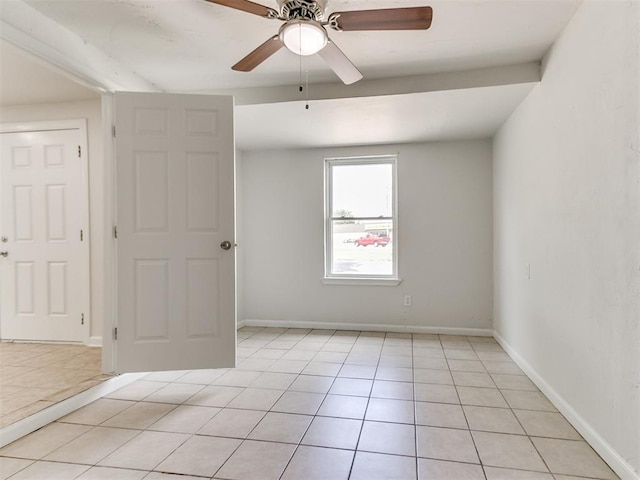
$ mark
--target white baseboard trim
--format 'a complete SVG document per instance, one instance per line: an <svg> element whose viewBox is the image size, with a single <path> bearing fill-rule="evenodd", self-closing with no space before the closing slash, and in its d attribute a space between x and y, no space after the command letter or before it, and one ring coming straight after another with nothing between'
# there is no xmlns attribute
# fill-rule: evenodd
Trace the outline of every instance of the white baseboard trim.
<svg viewBox="0 0 640 480"><path fill-rule="evenodd" d="M565 417L622 480L640 480L640 476L629 463L625 461L611 445L578 413L571 406L556 390L543 379L533 367L516 352L498 332L494 331L494 337L501 346L523 371L546 396L552 403Z"/></svg>
<svg viewBox="0 0 640 480"><path fill-rule="evenodd" d="M388 332L399 333L417 333L472 336L493 336L493 329L468 328L446 327L416 326L412 325L404 326L400 325L330 322L296 321L246 319L241 322L242 326L253 327L299 328L314 329L346 330Z"/></svg>
<svg viewBox="0 0 640 480"><path fill-rule="evenodd" d="M87 346L96 347L102 347L102 336L91 336L88 341Z"/></svg>
<svg viewBox="0 0 640 480"><path fill-rule="evenodd" d="M237 329L243 328L243 327L247 326L245 320L240 320L242 321L237 321Z"/></svg>
<svg viewBox="0 0 640 480"><path fill-rule="evenodd" d="M1 448L24 436L29 434L70 413L146 375L146 373L130 373L119 375L89 389L51 406L4 428L0 429L0 448Z"/></svg>

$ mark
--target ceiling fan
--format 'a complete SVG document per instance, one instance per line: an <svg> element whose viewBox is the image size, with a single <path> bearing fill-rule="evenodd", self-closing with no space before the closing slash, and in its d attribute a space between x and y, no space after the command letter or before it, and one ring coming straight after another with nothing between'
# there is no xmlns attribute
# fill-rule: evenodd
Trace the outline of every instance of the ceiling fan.
<svg viewBox="0 0 640 480"><path fill-rule="evenodd" d="M325 12L327 0L278 0L279 11L269 7L246 0L205 0L211 3L218 4L267 18L280 20L285 22L280 28L279 32L250 53L232 67L233 70L247 72L252 70L278 51L284 46L298 55L305 56L318 53L343 82L348 85L360 80L363 76L353 64L328 36L326 26L338 31L403 30L420 30L429 28L432 20L432 8L428 6L336 12L329 14L325 21Z"/></svg>

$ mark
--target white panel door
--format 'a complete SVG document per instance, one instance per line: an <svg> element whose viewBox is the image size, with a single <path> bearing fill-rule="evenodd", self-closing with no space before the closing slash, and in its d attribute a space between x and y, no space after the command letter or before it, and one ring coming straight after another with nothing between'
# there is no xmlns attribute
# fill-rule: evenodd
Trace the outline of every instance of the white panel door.
<svg viewBox="0 0 640 480"><path fill-rule="evenodd" d="M117 224L117 338L115 344L115 372L126 372L230 367L235 365L236 326L235 305L234 192L234 167L233 98L195 95L120 93L115 95ZM228 249L222 249L223 242L229 242Z"/></svg>
<svg viewBox="0 0 640 480"><path fill-rule="evenodd" d="M85 152L86 148L86 121L74 121L78 128L58 130L45 130L56 127L49 122L28 127L44 130L12 132L16 128L3 126L0 136L0 237L0 273L1 304L0 311L0 335L3 340L17 340L83 342L88 341L89 309L89 265L87 176Z"/></svg>

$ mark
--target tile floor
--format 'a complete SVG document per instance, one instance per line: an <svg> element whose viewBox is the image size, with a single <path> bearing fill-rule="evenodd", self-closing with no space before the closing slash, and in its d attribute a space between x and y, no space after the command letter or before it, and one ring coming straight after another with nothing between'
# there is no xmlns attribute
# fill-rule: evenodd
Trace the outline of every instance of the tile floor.
<svg viewBox="0 0 640 480"><path fill-rule="evenodd" d="M1 479L188 480L207 478L238 480L341 480L409 479L452 480L576 480L580 478L614 479L618 478L491 338L289 329L244 328L239 331L238 364L237 369L164 372L151 374L0 450Z"/></svg>
<svg viewBox="0 0 640 480"><path fill-rule="evenodd" d="M3 428L58 402L70 397L100 383L111 376L101 374L101 348L89 347L79 345L0 342L0 428Z"/></svg>

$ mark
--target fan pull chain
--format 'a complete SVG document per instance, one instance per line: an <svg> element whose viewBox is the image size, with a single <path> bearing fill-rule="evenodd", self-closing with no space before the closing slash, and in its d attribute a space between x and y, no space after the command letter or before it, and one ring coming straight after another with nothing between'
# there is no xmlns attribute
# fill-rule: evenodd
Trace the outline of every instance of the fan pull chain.
<svg viewBox="0 0 640 480"><path fill-rule="evenodd" d="M305 83L306 89L305 87L306 93L306 102L305 109L308 110L309 110L309 95L308 76L308 70L305 70Z"/></svg>

